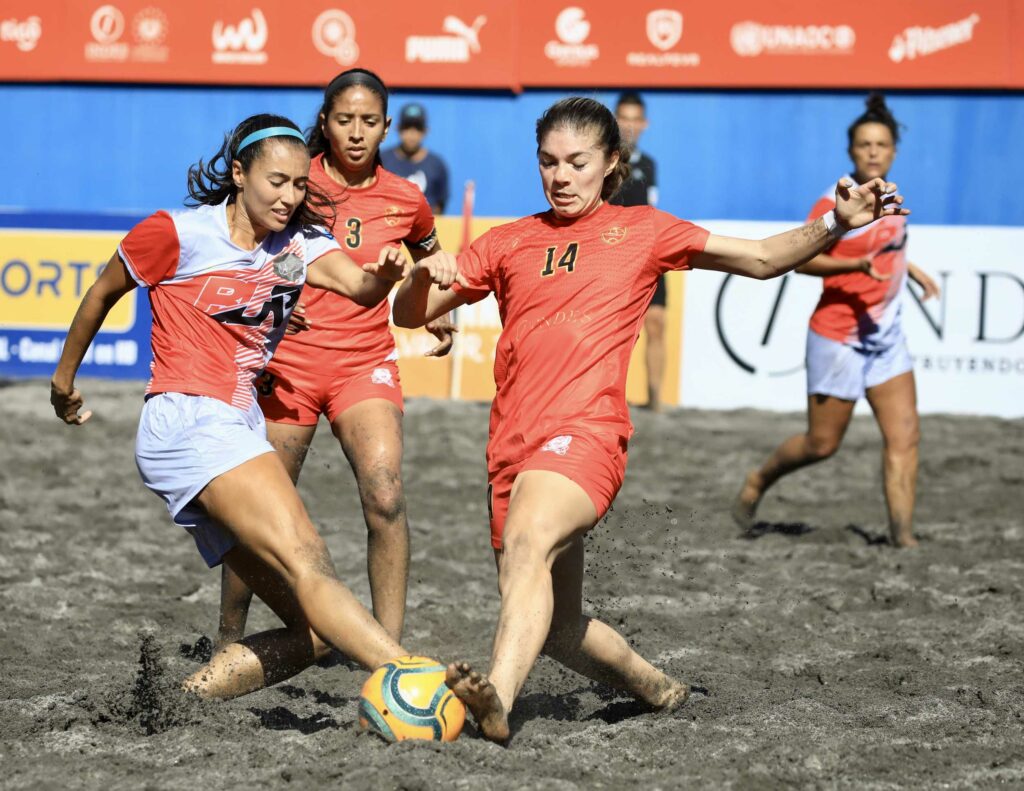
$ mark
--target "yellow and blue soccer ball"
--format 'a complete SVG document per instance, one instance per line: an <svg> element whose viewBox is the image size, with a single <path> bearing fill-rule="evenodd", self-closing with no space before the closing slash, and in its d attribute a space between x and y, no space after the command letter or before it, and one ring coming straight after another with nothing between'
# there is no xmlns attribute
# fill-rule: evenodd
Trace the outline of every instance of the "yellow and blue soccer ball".
<svg viewBox="0 0 1024 791"><path fill-rule="evenodd" d="M378 733L390 741L417 739L441 741L453 741L458 738L465 720L465 706L445 684L446 667L432 659L416 656L405 656L388 661L376 669L363 685L359 705L359 722L362 727Z"/></svg>

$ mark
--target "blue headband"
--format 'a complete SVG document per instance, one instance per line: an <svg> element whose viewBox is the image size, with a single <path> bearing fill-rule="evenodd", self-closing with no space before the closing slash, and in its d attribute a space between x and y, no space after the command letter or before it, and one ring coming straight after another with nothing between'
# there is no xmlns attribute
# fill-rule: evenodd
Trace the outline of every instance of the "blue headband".
<svg viewBox="0 0 1024 791"><path fill-rule="evenodd" d="M289 136L297 138L305 143L305 139L299 131L291 127L277 126L263 129L252 133L243 138L236 150L236 155L251 144L272 136Z"/></svg>

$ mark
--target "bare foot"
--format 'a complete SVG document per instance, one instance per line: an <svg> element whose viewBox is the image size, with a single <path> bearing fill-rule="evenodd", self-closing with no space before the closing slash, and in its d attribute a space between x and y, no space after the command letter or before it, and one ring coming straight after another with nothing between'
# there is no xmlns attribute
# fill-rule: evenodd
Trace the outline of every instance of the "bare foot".
<svg viewBox="0 0 1024 791"><path fill-rule="evenodd" d="M498 743L506 742L510 735L506 711L494 687L487 677L476 671L466 662L448 664L446 676L446 684L454 693L469 708L485 738Z"/></svg>
<svg viewBox="0 0 1024 791"><path fill-rule="evenodd" d="M686 684L677 682L673 682L672 687L668 690L663 698L656 707L659 711L667 713L675 711L683 706L690 696L690 687Z"/></svg>
<svg viewBox="0 0 1024 791"><path fill-rule="evenodd" d="M919 546L919 543L909 530L905 532L894 532L891 534L890 541L895 548L915 548Z"/></svg>
<svg viewBox="0 0 1024 791"><path fill-rule="evenodd" d="M745 532L749 531L753 525L756 514L763 492L760 483L760 476L756 470L749 473L739 494L734 503L731 513L736 524Z"/></svg>

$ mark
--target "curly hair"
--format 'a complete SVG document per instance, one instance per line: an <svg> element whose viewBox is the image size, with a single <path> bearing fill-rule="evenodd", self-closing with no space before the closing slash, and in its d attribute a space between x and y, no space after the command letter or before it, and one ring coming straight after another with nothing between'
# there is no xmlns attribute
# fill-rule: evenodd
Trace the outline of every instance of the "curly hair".
<svg viewBox="0 0 1024 791"><path fill-rule="evenodd" d="M258 114L245 119L230 133L226 135L219 151L207 161L201 160L189 167L187 181L188 196L185 201L185 206L216 205L226 200L230 203L236 201L238 190L232 177L232 163L238 161L244 173L262 156L270 139L300 147L308 154L306 146L300 138L283 135L256 141L239 151L239 143L251 133L273 127L289 127L301 133L296 124L283 116L268 114ZM333 205L329 198L315 187L311 182L307 182L305 199L295 210L292 220L303 226L323 225L330 228L335 220Z"/></svg>

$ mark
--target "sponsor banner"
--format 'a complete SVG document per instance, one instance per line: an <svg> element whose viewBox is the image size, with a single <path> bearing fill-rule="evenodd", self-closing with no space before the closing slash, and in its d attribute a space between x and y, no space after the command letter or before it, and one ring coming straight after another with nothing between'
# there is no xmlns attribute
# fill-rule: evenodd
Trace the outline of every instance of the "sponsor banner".
<svg viewBox="0 0 1024 791"><path fill-rule="evenodd" d="M1009 31L1011 0L950 0L893 4L875 0L848 7L793 0L767 4L757 0L735 0L727 4L679 3L643 0L624 8L592 0L522 0L521 12L531 23L520 28L520 80L523 85L562 86L583 85L622 86L857 87L995 87L1012 85L1010 71L1011 52L1018 44Z"/></svg>
<svg viewBox="0 0 1024 791"><path fill-rule="evenodd" d="M903 324L914 361L920 411L1024 417L1024 257L1024 228L910 226L908 257L937 280L943 291L941 299L920 302L912 285L903 296ZM766 282L697 270L686 275L681 403L688 407L723 409L752 407L795 412L806 408L804 356L808 320L821 292L821 278L793 274ZM712 221L700 223L718 234L758 239L789 228L792 224Z"/></svg>
<svg viewBox="0 0 1024 791"><path fill-rule="evenodd" d="M371 5L323 0L295 4L279 0L226 0L214 4L191 0L56 0L47 4L17 1L0 13L0 79L54 79L274 85L322 85L343 69L359 65L377 71L391 84L413 87L452 85L469 88L507 88L515 86L515 5L494 0L451 0L443 5L415 4L406 0L385 0Z"/></svg>
<svg viewBox="0 0 1024 791"><path fill-rule="evenodd" d="M0 229L0 335L0 376L47 377L51 375L59 358L67 329L84 294L100 273L121 240L123 233L34 229ZM148 300L136 290L126 295L109 313L103 328L89 349L81 369L83 375L117 378L144 378L148 376L150 353L149 337L150 319Z"/></svg>
<svg viewBox="0 0 1024 791"><path fill-rule="evenodd" d="M846 6L801 0L734 0L721 4L640 0L625 7L597 0L452 0L427 4L404 0L381 0L371 5L332 0L291 3L281 0L173 0L7 0L0 12L0 80L88 80L277 85L321 85L345 67L362 66L377 70L392 86L437 88L618 87L1023 88L1024 78L1021 50L1022 4L1016 0L867 0Z"/></svg>

